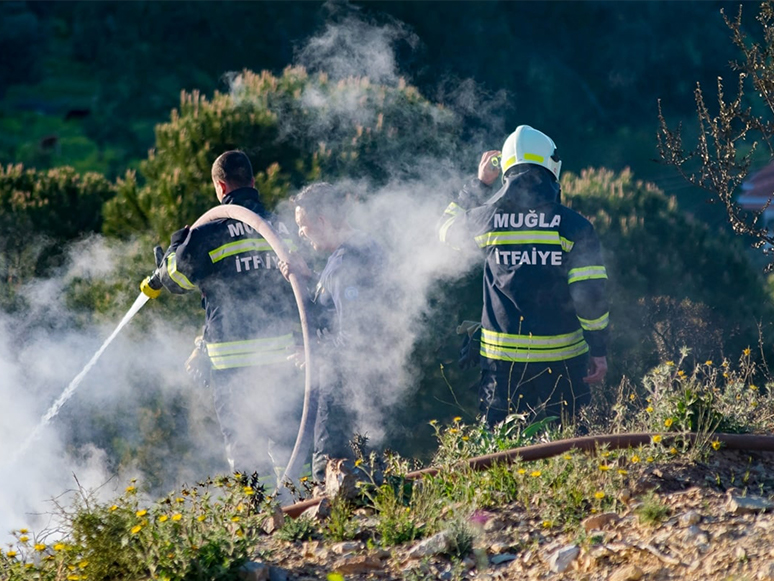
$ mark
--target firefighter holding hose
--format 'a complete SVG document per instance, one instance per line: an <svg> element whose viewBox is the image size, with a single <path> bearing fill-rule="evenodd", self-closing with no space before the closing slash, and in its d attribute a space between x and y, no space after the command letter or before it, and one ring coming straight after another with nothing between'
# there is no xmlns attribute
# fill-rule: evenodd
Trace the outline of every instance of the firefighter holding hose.
<svg viewBox="0 0 774 581"><path fill-rule="evenodd" d="M148 296L157 297L162 287L177 295L198 289L201 293L205 317L204 333L186 366L188 371L211 385L217 417L225 440L228 464L232 470L270 472L274 466L268 454L268 436L286 432L287 415L295 412L300 394L291 394L286 385L294 384L292 366L287 363L288 352L295 349L298 323L294 298L278 267L278 258L266 240L245 223L231 219L221 219L193 228L186 227L174 233L155 274L144 282L141 288ZM252 167L248 156L240 151L226 151L212 165L212 179L218 201L222 204L234 204L247 208L269 222L292 245L287 228L267 212L256 189Z"/></svg>
<svg viewBox="0 0 774 581"><path fill-rule="evenodd" d="M502 421L512 412L532 412L560 417L573 415L590 400L590 385L603 381L607 370L606 354L609 319L606 285L607 276L600 245L591 222L561 203L559 181L561 162L554 142L546 134L522 124L506 140L501 151L489 151L482 154L477 177L464 186L457 199L448 206L439 224L440 241L457 249L474 241L484 254L484 296L480 335L481 381L479 387L480 408L490 427ZM503 185L494 193L491 187L502 170Z"/></svg>
<svg viewBox="0 0 774 581"><path fill-rule="evenodd" d="M320 343L320 393L315 421L312 473L315 482L324 482L327 459L352 457L349 442L355 434L356 422L352 402L368 395L370 385L378 381L384 381L377 366L372 361L374 354L380 353L379 340L388 334L380 315L385 307L383 273L385 266L385 256L381 246L365 233L352 227L346 217L344 192L329 183L319 182L306 187L292 199L299 237L305 239L316 252L328 255L327 263L318 278L309 270L295 272L309 282L314 302L313 317ZM287 263L280 262L280 268L287 277L291 269ZM377 406L379 402L369 401L368 406Z"/></svg>

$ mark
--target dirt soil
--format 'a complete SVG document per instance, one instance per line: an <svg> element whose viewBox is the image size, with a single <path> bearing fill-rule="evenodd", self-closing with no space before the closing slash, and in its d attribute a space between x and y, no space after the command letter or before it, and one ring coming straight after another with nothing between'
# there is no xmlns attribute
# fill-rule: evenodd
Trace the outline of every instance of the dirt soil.
<svg viewBox="0 0 774 581"><path fill-rule="evenodd" d="M480 512L474 524L476 535L473 551L463 559L452 560L439 554L417 557L421 540L388 549L368 548L363 540L335 543L319 541L288 543L271 536L258 549L266 569L249 579L298 580L324 579L336 571L347 580L386 579L467 579L496 580L500 579L647 580L701 579L706 580L774 580L774 453L719 452L703 463L676 463L654 467L621 494L621 510L614 514L595 515L582 526L544 529L542 519L522 506L512 505ZM649 489L669 510L657 523L643 523L639 515ZM363 509L357 515L361 540L372 534L376 519Z"/></svg>

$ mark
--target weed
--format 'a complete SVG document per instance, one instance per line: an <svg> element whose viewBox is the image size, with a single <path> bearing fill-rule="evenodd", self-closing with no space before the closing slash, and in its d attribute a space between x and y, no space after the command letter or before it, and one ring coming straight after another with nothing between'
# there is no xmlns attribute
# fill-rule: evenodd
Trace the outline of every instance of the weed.
<svg viewBox="0 0 774 581"><path fill-rule="evenodd" d="M323 532L326 539L338 542L350 540L354 539L358 531L357 525L352 519L352 507L346 500L339 496L336 496L331 503L331 513L326 527Z"/></svg>
<svg viewBox="0 0 774 581"><path fill-rule="evenodd" d="M670 509L662 503L658 495L654 492L650 492L642 498L642 503L635 511L641 524L654 526L659 524L670 515Z"/></svg>
<svg viewBox="0 0 774 581"><path fill-rule="evenodd" d="M302 516L295 519L287 519L280 529L275 533L278 539L289 542L293 542L307 540L311 539L318 531L316 523L309 517Z"/></svg>

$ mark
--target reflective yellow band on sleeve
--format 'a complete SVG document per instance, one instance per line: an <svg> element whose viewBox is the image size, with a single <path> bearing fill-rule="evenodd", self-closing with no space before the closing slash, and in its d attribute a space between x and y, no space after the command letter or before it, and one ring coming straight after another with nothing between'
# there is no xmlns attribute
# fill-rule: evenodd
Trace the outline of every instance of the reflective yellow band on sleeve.
<svg viewBox="0 0 774 581"><path fill-rule="evenodd" d="M544 157L537 154L529 153L524 153L522 158L526 161L532 161L540 163L543 163L545 159Z"/></svg>
<svg viewBox="0 0 774 581"><path fill-rule="evenodd" d="M167 258L167 271L169 276L177 285L186 290L192 290L196 287L185 275L177 270L176 255L173 251Z"/></svg>
<svg viewBox="0 0 774 581"><path fill-rule="evenodd" d="M585 319L578 317L581 326L584 330L591 331L603 330L608 327L609 321L609 311L599 318L591 320Z"/></svg>
<svg viewBox="0 0 774 581"><path fill-rule="evenodd" d="M584 280L601 279L607 279L606 270L604 266L589 266L585 267L581 267L572 269L568 272L568 284Z"/></svg>
<svg viewBox="0 0 774 581"><path fill-rule="evenodd" d="M260 252L274 252L271 246L264 238L248 238L226 244L209 252L210 259L214 263L231 256L245 252L255 251Z"/></svg>

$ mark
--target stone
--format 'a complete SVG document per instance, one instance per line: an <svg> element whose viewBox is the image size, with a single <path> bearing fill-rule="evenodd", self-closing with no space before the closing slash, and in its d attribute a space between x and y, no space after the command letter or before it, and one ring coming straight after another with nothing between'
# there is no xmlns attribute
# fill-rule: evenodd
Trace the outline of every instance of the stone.
<svg viewBox="0 0 774 581"><path fill-rule="evenodd" d="M420 542L410 549L406 555L408 559L418 559L443 553L449 548L449 535L448 531L442 531Z"/></svg>
<svg viewBox="0 0 774 581"><path fill-rule="evenodd" d="M639 581L644 575L643 571L638 566L631 564L624 566L617 570L610 576L608 581Z"/></svg>
<svg viewBox="0 0 774 581"><path fill-rule="evenodd" d="M254 561L250 561L241 566L237 573L240 580L245 581L270 581L270 566L266 565L266 564Z"/></svg>
<svg viewBox="0 0 774 581"><path fill-rule="evenodd" d="M358 482L368 483L370 481L364 471L355 465L354 461L347 459L332 459L328 461L326 468L325 487L326 496L331 499L336 497L340 497L346 500L355 500L360 494L358 486Z"/></svg>
<svg viewBox="0 0 774 581"><path fill-rule="evenodd" d="M497 554L506 553L511 547L510 543L500 542L494 542L489 548L489 552L493 554Z"/></svg>
<svg viewBox="0 0 774 581"><path fill-rule="evenodd" d="M601 513L603 514L592 515L583 520L582 524L586 532L588 533L593 530L601 530L611 524L618 522L621 518L614 512Z"/></svg>
<svg viewBox="0 0 774 581"><path fill-rule="evenodd" d="M345 542L334 543L330 548L332 552L338 555L344 555L344 554L356 552L362 549L363 547L362 543L355 541L343 541Z"/></svg>
<svg viewBox="0 0 774 581"><path fill-rule="evenodd" d="M756 578L760 581L774 581L774 561L768 561L768 562L760 564L758 570Z"/></svg>
<svg viewBox="0 0 774 581"><path fill-rule="evenodd" d="M690 510L679 517L678 521L681 526L686 527L690 527L697 524L701 521L701 516L698 512L694 510Z"/></svg>
<svg viewBox="0 0 774 581"><path fill-rule="evenodd" d="M497 532L503 530L508 522L504 518L500 517L495 517L487 520L486 521L483 526L483 530L488 533Z"/></svg>
<svg viewBox="0 0 774 581"><path fill-rule="evenodd" d="M709 542L709 537L706 532L696 525L692 525L686 529L684 537L686 541L692 541L700 545L707 545Z"/></svg>
<svg viewBox="0 0 774 581"><path fill-rule="evenodd" d="M270 568L269 581L288 581L288 575L287 571L279 567L274 567L274 566Z"/></svg>
<svg viewBox="0 0 774 581"><path fill-rule="evenodd" d="M549 568L551 572L558 573L564 572L580 554L580 548L574 544L570 544L559 549L552 553L548 560Z"/></svg>
<svg viewBox="0 0 774 581"><path fill-rule="evenodd" d="M285 521L285 515L282 511L279 505L274 505L272 512L264 521L262 525L262 530L267 534L271 534L278 529L282 527Z"/></svg>
<svg viewBox="0 0 774 581"><path fill-rule="evenodd" d="M382 561L374 556L370 555L346 555L334 562L332 569L336 572L344 574L360 574L382 569Z"/></svg>
<svg viewBox="0 0 774 581"><path fill-rule="evenodd" d="M731 494L726 505L726 510L734 514L749 514L765 512L774 509L774 503L765 498L754 496L739 496L735 494Z"/></svg>
<svg viewBox="0 0 774 581"><path fill-rule="evenodd" d="M312 520L323 521L329 518L331 513L331 501L327 498L323 498L317 505L307 508L300 516L300 518L308 518Z"/></svg>
<svg viewBox="0 0 774 581"><path fill-rule="evenodd" d="M518 559L516 555L512 553L503 553L501 554L497 554L490 558L490 562L494 565L497 565Z"/></svg>

